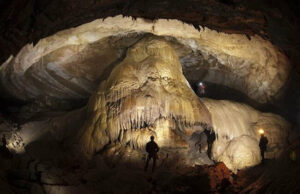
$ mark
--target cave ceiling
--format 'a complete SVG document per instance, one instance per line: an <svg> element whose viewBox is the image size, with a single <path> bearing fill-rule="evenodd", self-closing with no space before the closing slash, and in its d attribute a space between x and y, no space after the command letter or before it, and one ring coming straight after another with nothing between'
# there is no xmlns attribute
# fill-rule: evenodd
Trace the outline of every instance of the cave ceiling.
<svg viewBox="0 0 300 194"><path fill-rule="evenodd" d="M150 23L141 18L134 19L120 15L104 19L99 19L72 29L62 31L52 36L40 40L35 46L28 44L14 57L9 58L1 68L2 88L14 97L24 100L36 99L40 96L49 96L63 99L88 97L95 88L105 77L106 71L117 61L121 61L125 51L144 36L159 36L168 41L173 45L181 62L183 69L193 69L197 73L187 73L187 79L195 82L207 81L233 88L238 90L257 102L266 103L275 96L284 85L290 72L290 65L288 60L282 52L268 41L258 36L251 36L250 41L245 35L221 33L205 28L196 29L192 26L177 20L169 20L161 19Z"/></svg>
<svg viewBox="0 0 300 194"><path fill-rule="evenodd" d="M288 34L287 39L283 40L279 36L283 33L293 33L292 26L297 26L297 18L298 14L297 9L299 5L298 1L290 0L286 3L281 1L261 1L225 0L209 0L205 1L199 0L178 1L160 0L149 1L133 0L128 1L122 0L89 0L85 1L63 0L52 1L48 0L40 1L15 0L11 1L2 1L0 5L0 31L1 35L0 62L4 62L11 54L15 54L19 51L21 47L30 42L36 43L39 39L55 33L58 31L93 21L95 19L122 14L126 16L141 17L153 20L161 18L170 19L177 19L181 21L195 25L198 29L198 25L204 26L219 31L230 33L236 33L248 35L252 35L256 34L264 38L269 39L279 45L284 46L295 41L291 36L293 34ZM280 23L281 29L277 28Z"/></svg>
<svg viewBox="0 0 300 194"><path fill-rule="evenodd" d="M71 0L57 1L15 1L1 2L0 27L0 60L6 67L2 67L2 92L4 97L14 97L21 100L34 100L48 95L57 99L86 99L95 89L102 80L106 79L110 72L125 56L126 50L146 36L158 36L168 41L176 51L182 65L184 74L191 84L203 81L225 86L240 92L256 102L264 104L270 102L279 106L283 106L279 112L284 112L287 107L295 112L297 108L299 92L297 88L298 67L297 62L299 56L297 46L299 41L295 35L298 30L297 2L291 0L285 4L280 1L245 1L241 0L175 1L140 1L136 0L126 1L121 0L105 1L88 0L83 2ZM102 29L98 26L96 32L90 25L101 25L105 25ZM291 97L284 97L285 90L289 94L296 94ZM297 114L291 114L292 119L297 120ZM10 54L16 57L9 59ZM296 74L296 78L289 77ZM73 36L65 33L73 33Z"/></svg>

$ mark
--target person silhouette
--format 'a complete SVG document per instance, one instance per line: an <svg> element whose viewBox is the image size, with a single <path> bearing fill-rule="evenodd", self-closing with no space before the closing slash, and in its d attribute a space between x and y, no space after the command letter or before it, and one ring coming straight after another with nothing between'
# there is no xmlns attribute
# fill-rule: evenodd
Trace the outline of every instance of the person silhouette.
<svg viewBox="0 0 300 194"><path fill-rule="evenodd" d="M2 146L5 147L6 147L7 143L6 137L3 133L2 140Z"/></svg>
<svg viewBox="0 0 300 194"><path fill-rule="evenodd" d="M4 157L5 158L12 158L12 155L7 147L8 144L7 143L6 136L3 134L1 141L2 141L2 146L0 146L0 156Z"/></svg>
<svg viewBox="0 0 300 194"><path fill-rule="evenodd" d="M260 150L261 154L262 161L263 163L265 158L264 157L264 152L266 151L268 142L267 136L266 138L262 132L261 137L259 143Z"/></svg>
<svg viewBox="0 0 300 194"><path fill-rule="evenodd" d="M156 160L158 158L157 155L158 150L159 152L159 147L155 141L154 140L154 136L152 136L151 135L150 140L146 145L146 151L148 154L145 167L145 171L147 171L149 163L149 162L152 158L153 161L152 172L155 170Z"/></svg>
<svg viewBox="0 0 300 194"><path fill-rule="evenodd" d="M215 141L216 137L215 132L211 129L212 130L207 130L209 129L205 128L204 133L206 134L207 138L207 146L208 144L207 153L208 156L211 160L211 153L213 142Z"/></svg>
<svg viewBox="0 0 300 194"><path fill-rule="evenodd" d="M201 95L205 94L205 86L201 81L199 84L200 90L200 94L203 94Z"/></svg>

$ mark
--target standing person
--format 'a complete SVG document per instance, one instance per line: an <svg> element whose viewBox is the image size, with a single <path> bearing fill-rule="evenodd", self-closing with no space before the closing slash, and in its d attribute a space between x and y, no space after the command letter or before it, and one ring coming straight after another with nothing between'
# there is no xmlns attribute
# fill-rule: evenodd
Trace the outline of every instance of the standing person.
<svg viewBox="0 0 300 194"><path fill-rule="evenodd" d="M7 143L6 136L3 134L1 141L2 141L2 146L0 148L0 157L3 156L1 157L8 158L12 158L12 155L7 147Z"/></svg>
<svg viewBox="0 0 300 194"><path fill-rule="evenodd" d="M261 137L259 143L260 150L261 154L262 162L263 163L265 158L264 157L264 152L266 151L267 147L268 141L267 137L264 136L264 133L261 133Z"/></svg>
<svg viewBox="0 0 300 194"><path fill-rule="evenodd" d="M211 160L211 155L212 145L216 138L215 134L216 133L212 130L205 129L204 132L206 134L207 138L207 146L208 144L207 153L208 156Z"/></svg>
<svg viewBox="0 0 300 194"><path fill-rule="evenodd" d="M157 144L154 140L154 136L152 136L151 135L150 140L146 145L146 150L148 154L145 167L145 171L147 171L148 165L150 160L152 159L153 160L152 173L155 169L156 161L157 157L157 153L159 150L159 148Z"/></svg>
<svg viewBox="0 0 300 194"><path fill-rule="evenodd" d="M5 135L3 133L2 140L2 146L5 147L6 147L7 143L7 141Z"/></svg>
<svg viewBox="0 0 300 194"><path fill-rule="evenodd" d="M205 86L203 82L200 82L199 85L200 90L200 94L203 95L205 94Z"/></svg>

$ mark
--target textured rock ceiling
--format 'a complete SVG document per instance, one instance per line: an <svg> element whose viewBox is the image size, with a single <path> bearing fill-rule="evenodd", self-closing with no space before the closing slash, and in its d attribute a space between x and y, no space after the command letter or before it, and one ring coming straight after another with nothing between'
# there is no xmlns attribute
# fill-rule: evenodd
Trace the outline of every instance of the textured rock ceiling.
<svg viewBox="0 0 300 194"><path fill-rule="evenodd" d="M257 128L264 127L268 132L271 144L275 145L274 150L270 151L272 157L279 155L286 143L289 126L285 120L275 115L265 115L244 105L237 105L233 103L206 100L204 105L193 92L186 80L207 81L238 90L257 102L265 103L276 95L286 82L290 69L290 64L284 54L268 41L256 36L247 37L243 35L221 33L205 28L200 28L200 32L192 26L176 20L158 20L153 23L138 17L135 21L131 17L116 16L104 20L100 19L78 27L59 32L54 35L41 40L35 45L26 45L16 57L11 57L0 67L1 85L6 94L25 101L39 100L46 95L50 98L67 100L87 98L91 95L86 112L81 113L87 115L87 119L75 137L75 142L79 141L83 151L90 156L113 143L118 143L124 146L129 144L133 148L142 148L150 135L155 135L161 147L180 147L189 148L188 140L192 133L202 130L203 126L212 126L219 137L214 145L213 156L215 160L222 161L233 171L244 167L256 165L260 162L258 143ZM186 74L186 79L182 73L182 69L194 69L195 73Z"/></svg>
<svg viewBox="0 0 300 194"><path fill-rule="evenodd" d="M87 0L83 1L69 0L48 0L38 1L18 0L0 1L0 40L1 44L0 51L0 63L6 60L11 53L16 54L22 46L29 42L36 42L40 39L61 30L89 22L95 19L122 14L127 16L140 17L151 19L156 19L160 18L169 19L177 19L192 24L206 26L212 29L232 33L246 34L250 35L257 34L265 38L269 37L273 41L277 42L281 37L276 35L283 34L287 35L287 29L291 29L291 24L296 26L297 22L293 15L293 11L299 16L297 9L300 3L296 0L288 0L284 1L278 0L254 0L250 1L242 0L179 0L175 1L165 0L154 0L150 1L136 0ZM284 37L288 39L283 41L287 43L294 40L289 40L290 37ZM280 30L277 25L280 25Z"/></svg>
<svg viewBox="0 0 300 194"><path fill-rule="evenodd" d="M249 35L258 34L263 37L268 37L270 29L277 22L272 23L268 20L282 20L288 23L281 22L288 27L289 20L272 5L275 1L269 2L264 2L260 0L254 0L250 2L239 0L179 0L175 1L163 0L154 0L150 1L136 0L87 0L83 1L65 0L47 0L39 1L13 0L0 2L0 41L1 45L0 50L0 64L11 54L16 54L22 46L29 42L36 42L43 37L48 36L58 31L92 21L92 20L121 14L136 17L141 17L151 19L165 18L166 19L177 19L192 24L206 26L212 29L235 33L240 33ZM279 0L277 7L285 9L286 5Z"/></svg>
<svg viewBox="0 0 300 194"><path fill-rule="evenodd" d="M276 95L286 82L290 69L290 65L284 54L268 41L256 36L251 36L249 40L245 35L220 33L199 26L200 32L192 26L176 20L159 20L152 22L139 18L134 20L130 17L115 16L104 20L100 19L78 27L63 31L39 41L37 45L26 45L16 57L10 57L1 67L1 85L7 93L16 98L24 100L32 100L44 95L60 99L86 98L107 75L115 63L122 59L126 50L144 36L150 34L161 36L166 40L173 44L184 70L190 68L200 71L205 72L197 81L203 80L227 86L238 90L257 102L266 103ZM191 74L191 78L186 79L194 79L195 75Z"/></svg>
<svg viewBox="0 0 300 194"><path fill-rule="evenodd" d="M197 25L208 27L209 29L230 34L242 34L246 36L252 36L257 35L277 46L287 55L291 63L292 70L288 81L281 92L276 95L276 98L271 100L271 104L257 104L244 96L239 94L233 98L233 93L225 87L221 90L218 86L213 93L218 94L214 97L221 99L226 95L227 99L231 99L249 103L264 111L274 111L288 118L295 123L300 123L299 110L300 99L299 76L299 64L300 58L298 45L300 41L297 35L299 30L299 1L295 0L289 0L285 1L275 0L271 1L257 0L248 1L244 0L180 0L176 1L162 0L142 1L144 0L88 0L84 1L64 0L47 0L39 1L13 0L0 2L0 64L7 60L11 54L16 55L25 44L32 42L35 44L42 38L53 34L59 31L90 22L98 18L104 18L121 14L128 16L145 18L152 22L159 18L172 19L176 19L191 24L196 28L200 27ZM214 70L207 74L205 69L183 68L185 75L193 86L200 79L204 79L204 76L209 80L217 75L226 79L233 75ZM64 102L60 99L55 99L46 97L47 103L53 107L53 103ZM7 105L7 100L2 100L0 106L5 109ZM86 91L81 89L80 95L86 95ZM5 91L1 91L1 97L5 97ZM215 61L212 55L209 60ZM241 81L235 81L232 86L236 83ZM63 91L61 95L66 95ZM85 86L90 84L84 83Z"/></svg>

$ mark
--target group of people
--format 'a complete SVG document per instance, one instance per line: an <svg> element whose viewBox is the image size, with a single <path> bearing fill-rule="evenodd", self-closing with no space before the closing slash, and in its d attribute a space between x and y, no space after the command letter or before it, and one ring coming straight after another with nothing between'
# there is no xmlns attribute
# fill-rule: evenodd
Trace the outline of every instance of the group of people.
<svg viewBox="0 0 300 194"><path fill-rule="evenodd" d="M158 160L158 156L157 154L159 150L159 148L158 144L154 141L154 136L152 136L151 135L150 140L146 145L146 151L148 154L146 161L145 170L146 171L147 171L149 163L151 159L153 160L152 171L156 170L155 169L156 163L157 158ZM215 141L216 137L215 132L212 130L205 129L204 132L207 138L207 154L210 159L211 159L211 154L213 142ZM262 161L263 164L265 159L264 155L265 150L266 152L268 141L267 136L266 138L262 132L261 137L259 143L260 150Z"/></svg>

